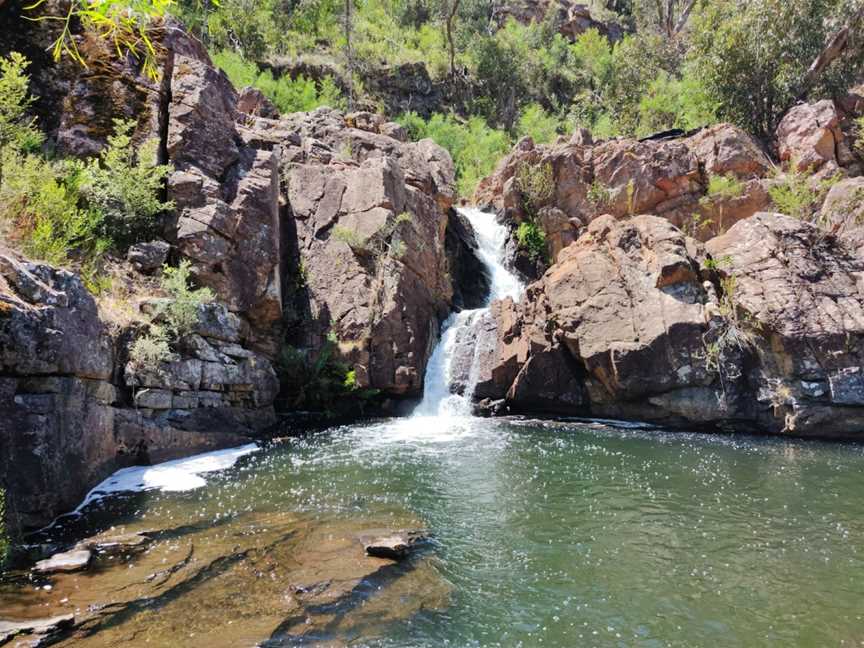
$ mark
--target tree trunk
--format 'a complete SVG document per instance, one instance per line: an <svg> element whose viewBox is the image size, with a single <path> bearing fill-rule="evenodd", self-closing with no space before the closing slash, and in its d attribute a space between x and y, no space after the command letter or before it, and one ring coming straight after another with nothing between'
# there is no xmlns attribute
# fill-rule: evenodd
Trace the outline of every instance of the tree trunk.
<svg viewBox="0 0 864 648"><path fill-rule="evenodd" d="M446 32L449 49L450 74L451 80L455 79L455 48L452 30L453 25L452 24L459 7L460 0L452 0L452 4L446 19Z"/></svg>
<svg viewBox="0 0 864 648"><path fill-rule="evenodd" d="M344 26L346 42L346 51L348 82L348 112L353 111L354 99L353 76L353 56L351 48L351 0L345 0L344 19Z"/></svg>
<svg viewBox="0 0 864 648"><path fill-rule="evenodd" d="M803 98L825 69L845 52L849 44L849 38L850 34L857 24L864 16L864 5L862 5L850 18L843 27L836 32L828 41L826 45L812 63L802 81L801 88L798 98Z"/></svg>

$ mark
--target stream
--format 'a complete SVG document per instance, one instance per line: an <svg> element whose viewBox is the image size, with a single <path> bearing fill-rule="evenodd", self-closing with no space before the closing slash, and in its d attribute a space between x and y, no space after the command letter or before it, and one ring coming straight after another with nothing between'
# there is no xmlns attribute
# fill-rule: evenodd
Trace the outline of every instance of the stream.
<svg viewBox="0 0 864 648"><path fill-rule="evenodd" d="M470 416L471 360L466 361L461 393L451 394L454 351L466 335L475 349L480 309L453 315L428 366L425 397L413 416L344 426L258 448L254 446L120 472L95 489L79 512L44 533L41 541L71 544L87 537L127 538L122 552L102 551L87 571L47 576L17 576L0 584L0 619L36 619L73 614L76 632L51 639L64 646L295 646L465 647L683 646L863 646L864 638L864 446L733 435L671 433L650 426L586 420L484 419ZM488 215L467 210L493 281L492 297L518 297L522 288L500 263L503 235ZM358 538L386 529L424 529L429 539L408 559L398 563L365 556ZM129 537L147 537L146 547L133 549Z"/></svg>

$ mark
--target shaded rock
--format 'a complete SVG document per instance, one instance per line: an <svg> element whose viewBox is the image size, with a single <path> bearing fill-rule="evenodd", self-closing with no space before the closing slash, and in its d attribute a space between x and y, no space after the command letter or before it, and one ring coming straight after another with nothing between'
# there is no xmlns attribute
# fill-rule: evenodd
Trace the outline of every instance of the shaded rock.
<svg viewBox="0 0 864 648"><path fill-rule="evenodd" d="M821 209L821 220L860 253L864 247L864 177L855 177L842 180L831 187L825 199Z"/></svg>
<svg viewBox="0 0 864 648"><path fill-rule="evenodd" d="M79 571L85 569L89 566L92 556L91 552L86 549L77 549L71 551L55 554L51 558L37 562L34 568L34 571L41 574L51 574L61 572L70 572Z"/></svg>
<svg viewBox="0 0 864 648"><path fill-rule="evenodd" d="M491 278L487 269L478 256L478 246L474 232L466 218L454 209L449 212L445 237L445 248L453 285L453 306L458 309L474 309L484 305L489 294L491 283Z"/></svg>
<svg viewBox="0 0 864 648"><path fill-rule="evenodd" d="M157 240L144 243L139 243L131 246L127 253L127 259L133 266L137 270L144 273L150 273L161 268L166 263L170 249L170 245L166 242Z"/></svg>
<svg viewBox="0 0 864 648"><path fill-rule="evenodd" d="M771 167L770 161L754 139L738 127L727 123L721 123L701 130L682 141L700 161L707 175L723 175L732 174L741 179L747 179L755 177L763 177Z"/></svg>

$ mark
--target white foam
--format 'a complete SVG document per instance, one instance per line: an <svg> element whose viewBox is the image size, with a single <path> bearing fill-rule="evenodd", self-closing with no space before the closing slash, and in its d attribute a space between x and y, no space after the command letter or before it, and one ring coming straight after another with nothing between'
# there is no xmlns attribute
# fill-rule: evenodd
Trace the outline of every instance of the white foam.
<svg viewBox="0 0 864 648"><path fill-rule="evenodd" d="M229 468L235 464L238 459L259 450L257 444L249 444L236 448L214 451L149 466L136 466L119 470L92 489L74 512L80 512L91 503L114 493L156 490L167 492L179 492L193 490L205 486L207 481L200 475Z"/></svg>

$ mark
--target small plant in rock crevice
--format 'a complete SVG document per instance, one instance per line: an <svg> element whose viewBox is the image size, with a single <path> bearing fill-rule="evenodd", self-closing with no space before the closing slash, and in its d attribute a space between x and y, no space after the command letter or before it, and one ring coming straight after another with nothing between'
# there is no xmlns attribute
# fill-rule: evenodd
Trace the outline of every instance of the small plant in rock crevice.
<svg viewBox="0 0 864 648"><path fill-rule="evenodd" d="M533 216L553 197L555 188L552 165L548 162L537 164L523 162L518 167L515 178L516 187L522 197L523 203L529 215Z"/></svg>
<svg viewBox="0 0 864 648"><path fill-rule="evenodd" d="M724 215L725 207L727 202L742 195L744 191L744 185L734 174L730 173L725 175L714 175L710 176L705 196L700 199L700 205L707 207L717 206L717 221L716 223L719 233L725 232L724 219ZM713 219L708 219L702 222L709 222L713 224Z"/></svg>
<svg viewBox="0 0 864 648"><path fill-rule="evenodd" d="M774 185L768 188L768 192L776 208L782 213L821 227L827 225L821 221L820 208L824 199L831 187L839 181L841 176L837 174L826 178L818 179L813 178L810 170L800 170L796 161L791 160L787 171L783 175L778 174Z"/></svg>
<svg viewBox="0 0 864 648"><path fill-rule="evenodd" d="M586 198L591 205L596 209L601 209L611 204L612 200L612 193L608 186L598 179L595 179L589 187Z"/></svg>
<svg viewBox="0 0 864 648"><path fill-rule="evenodd" d="M546 261L548 256L545 233L540 225L533 220L520 223L517 229L516 234L517 241L520 249L524 250L532 261Z"/></svg>
<svg viewBox="0 0 864 648"><path fill-rule="evenodd" d="M147 333L137 337L129 348L129 359L135 369L154 370L162 363L173 359L172 347L193 332L198 321L200 307L215 300L215 296L209 288L192 289L189 285L192 265L185 259L177 268L164 267L161 287L168 295L167 301L160 304L147 327Z"/></svg>
<svg viewBox="0 0 864 648"><path fill-rule="evenodd" d="M733 275L719 277L716 301L706 306L710 315L709 329L703 336L703 358L707 372L717 374L725 391L726 383L741 377L740 356L754 348L757 334L761 327L758 321L741 309L737 301L737 278ZM706 269L715 273L720 266L729 263L724 257L710 265L708 260L705 264Z"/></svg>
<svg viewBox="0 0 864 648"><path fill-rule="evenodd" d="M7 529L6 520L6 491L0 486L0 572L4 567L8 559L11 547L11 544Z"/></svg>

